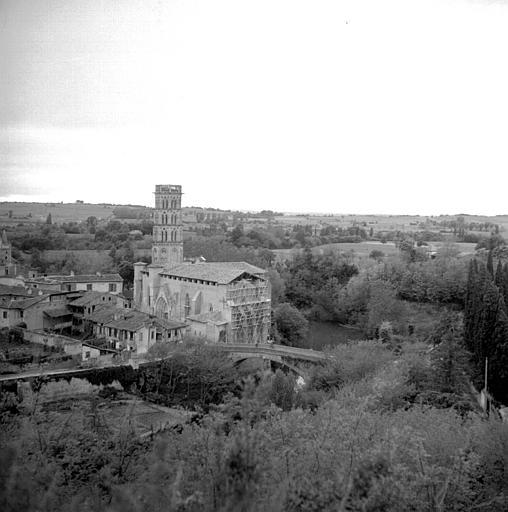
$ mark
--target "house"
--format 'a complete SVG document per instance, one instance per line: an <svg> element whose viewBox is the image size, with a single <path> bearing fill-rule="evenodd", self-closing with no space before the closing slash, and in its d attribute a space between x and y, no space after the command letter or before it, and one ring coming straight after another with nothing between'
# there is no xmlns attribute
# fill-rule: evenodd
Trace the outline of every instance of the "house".
<svg viewBox="0 0 508 512"><path fill-rule="evenodd" d="M130 307L130 301L119 295L105 292L89 291L69 302L68 307L73 316L73 330L80 332L84 332L84 317L93 313L98 306L105 305L111 305L121 309L125 309Z"/></svg>
<svg viewBox="0 0 508 512"><path fill-rule="evenodd" d="M104 274L100 273L89 275L76 275L73 273L67 276L61 275L50 275L30 277L25 279L25 286L32 288L42 288L46 290L59 291L95 291L105 293L121 294L123 291L123 280L119 274L115 273L108 274Z"/></svg>
<svg viewBox="0 0 508 512"><path fill-rule="evenodd" d="M44 319L43 326L44 324L44 329L54 331L61 331L65 329L71 329L73 325L73 315L71 311L66 307L62 307L58 308L44 309L43 311Z"/></svg>
<svg viewBox="0 0 508 512"><path fill-rule="evenodd" d="M81 360L84 362L92 362L104 364L111 364L115 359L119 359L120 351L112 349L106 339L101 339L97 340L93 340L81 343Z"/></svg>
<svg viewBox="0 0 508 512"><path fill-rule="evenodd" d="M53 329L61 330L66 328L70 328L72 324L72 317L66 307L69 295L67 292L42 293L39 289L39 291L28 289L25 296L11 293L0 296L0 327L6 327L10 328L18 326L23 326L30 330Z"/></svg>
<svg viewBox="0 0 508 512"><path fill-rule="evenodd" d="M10 285L0 284L0 297L9 297L13 299L20 298L25 298L32 295L29 290L27 290L24 286L18 285Z"/></svg>
<svg viewBox="0 0 508 512"><path fill-rule="evenodd" d="M150 347L157 342L180 342L187 325L183 322L161 319L140 311L119 309L113 305L102 305L97 307L93 313L85 315L85 323L89 323L93 335L98 338L104 338L110 342L115 349L134 351L139 354L146 353Z"/></svg>

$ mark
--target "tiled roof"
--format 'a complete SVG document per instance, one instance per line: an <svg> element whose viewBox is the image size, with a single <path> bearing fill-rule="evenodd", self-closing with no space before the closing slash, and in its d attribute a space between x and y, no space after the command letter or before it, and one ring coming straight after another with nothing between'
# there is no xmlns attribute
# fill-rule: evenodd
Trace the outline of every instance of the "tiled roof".
<svg viewBox="0 0 508 512"><path fill-rule="evenodd" d="M101 324L108 327L131 331L135 331L141 328L148 323L158 326L164 329L177 329L184 328L187 324L174 320L166 320L135 310L127 310L111 306L100 307L93 313L87 317L92 322Z"/></svg>
<svg viewBox="0 0 508 512"><path fill-rule="evenodd" d="M0 296L3 295L12 295L23 296L28 295L27 289L22 286L12 286L0 284Z"/></svg>
<svg viewBox="0 0 508 512"><path fill-rule="evenodd" d="M212 323L216 325L221 325L229 322L223 317L222 312L218 311L213 311L215 312L211 312L187 316L188 320L203 323Z"/></svg>
<svg viewBox="0 0 508 512"><path fill-rule="evenodd" d="M240 276L245 273L256 276L260 276L264 274L264 270L244 262L208 262L204 263L185 263L167 268L162 271L160 275L164 275L215 282L219 284L228 284Z"/></svg>
<svg viewBox="0 0 508 512"><path fill-rule="evenodd" d="M113 273L109 274L104 274L96 275L98 274L82 275L51 275L42 277L38 277L31 279L27 279L27 282L43 282L49 283L53 282L68 283L81 283L104 282L123 282L123 280L118 273Z"/></svg>
<svg viewBox="0 0 508 512"><path fill-rule="evenodd" d="M113 303L113 301L106 300L107 298L103 300L103 297L109 297L114 298L114 302L116 305L116 296L112 294L107 294L106 292L88 291L78 298L69 303L72 306L85 306L95 304L103 304Z"/></svg>
<svg viewBox="0 0 508 512"><path fill-rule="evenodd" d="M105 324L108 327L132 331L136 331L146 325L149 324L170 330L173 329L179 329L184 328L186 324L178 321L170 320L164 320L139 311L131 310L119 310L121 315L118 319L114 319Z"/></svg>
<svg viewBox="0 0 508 512"><path fill-rule="evenodd" d="M17 309L24 310L39 302L40 302L48 297L48 295L41 295L36 297L31 298L14 300L7 297L0 297L0 308L9 309Z"/></svg>
<svg viewBox="0 0 508 512"><path fill-rule="evenodd" d="M119 308L113 305L107 304L103 305L100 305L96 307L94 312L86 317L89 320L95 323L104 324L110 321L119 310Z"/></svg>
<svg viewBox="0 0 508 512"><path fill-rule="evenodd" d="M44 310L44 314L52 318L58 318L66 316L72 315L72 312L65 308L54 308L52 309Z"/></svg>

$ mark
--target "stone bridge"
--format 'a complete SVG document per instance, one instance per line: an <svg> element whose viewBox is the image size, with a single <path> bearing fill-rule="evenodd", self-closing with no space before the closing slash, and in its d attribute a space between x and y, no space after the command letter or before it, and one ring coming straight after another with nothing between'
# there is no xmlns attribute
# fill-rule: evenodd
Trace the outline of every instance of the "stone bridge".
<svg viewBox="0 0 508 512"><path fill-rule="evenodd" d="M319 363L324 361L328 358L323 352L268 343L261 344L239 344L217 343L213 345L221 348L220 349L231 354L232 359L237 363L253 358L258 358L285 366L298 375L306 379L308 375L307 371L297 366L298 362L315 363Z"/></svg>
<svg viewBox="0 0 508 512"><path fill-rule="evenodd" d="M297 366L298 362L311 363L318 363L326 360L327 356L322 352L309 349L303 349L268 343L261 344L238 344L216 343L210 346L217 346L222 350L229 353L236 364L248 359L257 358L284 366L305 379L309 376L307 371ZM130 360L121 364L108 364L82 368L50 369L34 369L16 374L0 375L0 384L19 381L30 381L36 378L43 377L54 379L69 377L86 378L86 374L96 369L102 369L127 365L136 369L141 366L153 363L153 361L140 358Z"/></svg>

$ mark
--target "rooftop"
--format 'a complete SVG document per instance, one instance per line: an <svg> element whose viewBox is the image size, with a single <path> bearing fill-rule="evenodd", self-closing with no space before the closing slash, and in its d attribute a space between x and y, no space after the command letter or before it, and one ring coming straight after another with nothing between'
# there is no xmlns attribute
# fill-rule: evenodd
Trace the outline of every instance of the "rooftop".
<svg viewBox="0 0 508 512"><path fill-rule="evenodd" d="M174 320L166 320L135 310L126 310L118 308L114 306L105 305L88 316L89 320L95 323L99 323L108 327L130 331L136 331L148 324L150 324L165 329L180 329L186 327L185 323Z"/></svg>
<svg viewBox="0 0 508 512"><path fill-rule="evenodd" d="M198 322L203 323L212 323L216 325L221 325L229 322L223 317L222 312L218 311L213 311L215 312L211 312L188 316L189 320Z"/></svg>
<svg viewBox="0 0 508 512"><path fill-rule="evenodd" d="M47 283L74 283L78 282L81 283L104 282L123 282L123 280L118 273L104 274L97 273L99 274L81 275L50 275L26 279L26 282Z"/></svg>
<svg viewBox="0 0 508 512"><path fill-rule="evenodd" d="M117 297L116 295L103 292L92 291L88 291L80 297L76 299L69 303L69 305L74 306L82 307L90 305L103 304L110 303L114 300L116 304ZM113 300L108 300L110 298Z"/></svg>
<svg viewBox="0 0 508 512"><path fill-rule="evenodd" d="M24 310L36 304L50 296L48 295L38 295L37 297L22 299L14 300L10 298L6 297L0 297L0 308L7 309L17 309Z"/></svg>
<svg viewBox="0 0 508 512"><path fill-rule="evenodd" d="M24 296L29 295L28 290L22 286L12 286L0 284L0 296L5 295L9 295Z"/></svg>
<svg viewBox="0 0 508 512"><path fill-rule="evenodd" d="M220 284L228 284L244 274L248 274L259 277L266 273L264 270L245 262L204 262L202 263L184 263L167 268L162 271L161 275L203 280L213 282Z"/></svg>
<svg viewBox="0 0 508 512"><path fill-rule="evenodd" d="M58 318L72 315L72 312L63 307L61 308L56 308L45 310L44 313L47 316L51 318Z"/></svg>

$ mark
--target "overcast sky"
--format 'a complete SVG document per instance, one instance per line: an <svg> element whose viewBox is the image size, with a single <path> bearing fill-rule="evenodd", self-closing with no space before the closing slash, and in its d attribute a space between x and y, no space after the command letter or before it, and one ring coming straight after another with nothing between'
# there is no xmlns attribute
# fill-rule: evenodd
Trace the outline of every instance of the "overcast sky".
<svg viewBox="0 0 508 512"><path fill-rule="evenodd" d="M183 184L184 204L236 209L362 213L508 213L508 1L469 0L0 0L0 200L75 201L152 204L155 183Z"/></svg>

